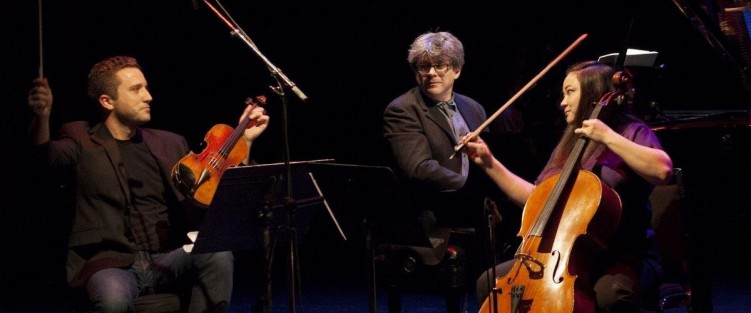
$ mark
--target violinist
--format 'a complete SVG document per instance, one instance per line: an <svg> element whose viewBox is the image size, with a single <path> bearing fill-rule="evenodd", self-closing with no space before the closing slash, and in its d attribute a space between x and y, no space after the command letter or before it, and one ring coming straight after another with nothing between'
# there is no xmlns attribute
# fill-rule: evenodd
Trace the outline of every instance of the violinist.
<svg viewBox="0 0 751 313"><path fill-rule="evenodd" d="M82 121L63 124L60 139L50 140L50 126L53 98L47 79L42 77L35 79L27 101L34 114L29 131L39 157L38 168L52 168L57 173L70 173L75 183L75 212L68 245L67 278L70 287L86 293L88 301L88 312L133 312L135 297L146 294L190 290L189 312L226 312L230 302L233 285L234 258L231 251L202 254L189 254L182 249L188 229L183 229L188 202L174 187L169 179L172 166L190 151L185 138L172 132L140 127L151 120L152 99L147 81L136 59L126 56L115 56L103 60L92 67L88 76L88 94L100 110L102 121L92 127ZM242 135L248 146L267 128L269 118L262 109L248 106L242 114L241 120L246 116L255 121ZM189 289L179 285L183 282L190 282ZM251 161L249 155L243 163Z"/></svg>
<svg viewBox="0 0 751 313"><path fill-rule="evenodd" d="M622 205L620 221L608 243L606 251L596 258L589 271L589 278L586 282L593 292L597 312L639 312L640 291L644 292L647 288L639 284L654 280L643 276L653 272L642 270L648 243L648 231L650 226L651 208L648 198L653 187L668 182L672 174L672 160L663 150L657 136L643 121L628 113L624 107L612 104L604 108L597 119L589 119L598 100L605 94L614 90L613 75L615 70L594 60L575 64L568 68L562 87L562 100L560 105L568 125L544 168L534 183L528 182L512 172L496 159L483 140L478 136L468 142L464 150L515 204L523 208L537 184L554 174L560 172L578 138L584 136L590 140L580 163L581 168L591 171L606 185L614 189L620 197ZM496 285L491 273L500 277L510 272L515 264L514 259L497 265L480 276L477 282L477 296L480 303L488 299L490 288Z"/></svg>

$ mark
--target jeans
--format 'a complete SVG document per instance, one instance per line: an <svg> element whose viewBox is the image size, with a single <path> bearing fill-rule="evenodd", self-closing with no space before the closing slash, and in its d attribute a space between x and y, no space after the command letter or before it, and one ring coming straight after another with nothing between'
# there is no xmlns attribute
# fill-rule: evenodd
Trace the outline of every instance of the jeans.
<svg viewBox="0 0 751 313"><path fill-rule="evenodd" d="M90 302L89 312L132 312L134 308L134 299L139 295L163 292L184 290L186 282L191 288L190 293L189 312L225 312L230 302L233 285L234 258L232 252L227 251L223 252L202 254L189 254L180 249L166 253L159 253L137 252L134 264L129 268L110 268L101 270L93 274L86 283L86 289Z"/></svg>

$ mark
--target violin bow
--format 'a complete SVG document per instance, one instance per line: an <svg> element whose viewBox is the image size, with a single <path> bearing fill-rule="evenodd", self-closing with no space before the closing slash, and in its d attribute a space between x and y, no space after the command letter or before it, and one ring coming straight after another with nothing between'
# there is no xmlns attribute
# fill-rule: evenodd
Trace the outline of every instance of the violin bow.
<svg viewBox="0 0 751 313"><path fill-rule="evenodd" d="M454 147L454 152L448 159L452 159L461 151L462 151L466 143L474 139L496 118L509 106L521 96L525 92L529 89L540 79L554 66L558 63L574 49L579 46L582 41L588 37L588 34L584 33L579 37L551 62L539 73L522 88L502 106L475 130L471 132L469 137L467 137Z"/></svg>
<svg viewBox="0 0 751 313"><path fill-rule="evenodd" d="M43 32L42 27L43 23L42 22L43 18L42 9L42 0L38 0L38 37L39 59L39 63L38 74L40 78L44 77L43 62Z"/></svg>

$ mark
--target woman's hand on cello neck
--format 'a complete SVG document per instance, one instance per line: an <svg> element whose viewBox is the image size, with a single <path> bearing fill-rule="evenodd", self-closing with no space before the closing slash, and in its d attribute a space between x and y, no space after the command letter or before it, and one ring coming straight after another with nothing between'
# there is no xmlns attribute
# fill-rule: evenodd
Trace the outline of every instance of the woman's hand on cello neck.
<svg viewBox="0 0 751 313"><path fill-rule="evenodd" d="M581 128L576 129L575 133L588 138L593 141L601 143L616 154L622 158L631 169L643 178L653 184L660 185L667 183L672 176L672 161L668 154L661 149L654 148L640 145L626 138L614 131L604 123L598 119L584 120Z"/></svg>

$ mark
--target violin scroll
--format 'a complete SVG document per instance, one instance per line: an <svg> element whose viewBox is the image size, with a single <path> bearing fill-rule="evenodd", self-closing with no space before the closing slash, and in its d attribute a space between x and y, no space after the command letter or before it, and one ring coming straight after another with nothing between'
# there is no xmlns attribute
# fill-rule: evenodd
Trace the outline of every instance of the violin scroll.
<svg viewBox="0 0 751 313"><path fill-rule="evenodd" d="M254 98L250 97L246 98L245 103L246 105L263 106L267 103L266 102L267 98L263 95L259 95Z"/></svg>

